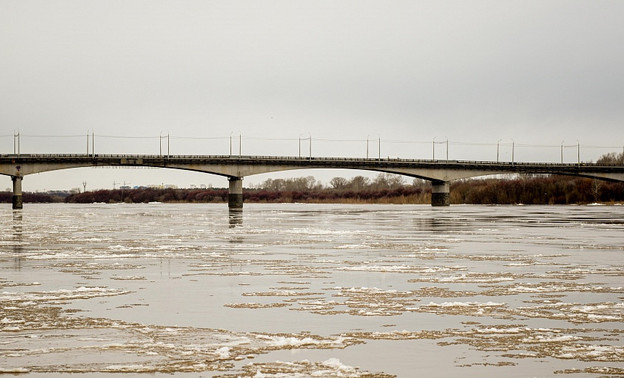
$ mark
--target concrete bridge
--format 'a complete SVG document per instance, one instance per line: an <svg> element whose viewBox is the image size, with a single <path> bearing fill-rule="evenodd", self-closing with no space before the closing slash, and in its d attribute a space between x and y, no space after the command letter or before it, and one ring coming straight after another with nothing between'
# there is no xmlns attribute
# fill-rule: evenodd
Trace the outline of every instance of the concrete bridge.
<svg viewBox="0 0 624 378"><path fill-rule="evenodd" d="M601 165L590 163L561 164L473 161L433 160L420 160L372 158L364 159L348 158L286 157L252 156L161 155L41 154L15 154L11 155L0 155L0 174L10 176L13 182L13 209L22 209L22 181L25 175L70 168L111 166L118 167L154 167L187 170L215 174L227 177L229 181L229 197L228 206L234 209L243 207L243 190L242 181L244 177L257 174L298 169L327 168L364 170L397 174L429 180L432 184L432 206L449 206L450 181L480 176L506 174L550 174L578 176L613 181L624 181L624 165Z"/></svg>

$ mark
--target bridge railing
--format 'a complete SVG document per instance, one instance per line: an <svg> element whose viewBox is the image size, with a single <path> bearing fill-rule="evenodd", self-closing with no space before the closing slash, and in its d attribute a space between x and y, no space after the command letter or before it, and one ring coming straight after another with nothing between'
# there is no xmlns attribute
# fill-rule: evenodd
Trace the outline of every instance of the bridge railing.
<svg viewBox="0 0 624 378"><path fill-rule="evenodd" d="M319 157L272 156L225 155L166 155L144 154L60 154L0 154L0 159L43 160L82 160L133 159L172 161L180 160L222 160L233 161L242 160L247 161L251 160L273 162L334 162L383 163L428 164L445 165L449 166L456 165L478 165L492 167L527 166L536 167L577 167L581 166L590 167L597 167L602 166L607 167L620 166L616 164L600 164L588 162L574 163L523 162L498 162L492 161L429 159L411 159L388 157L382 158Z"/></svg>

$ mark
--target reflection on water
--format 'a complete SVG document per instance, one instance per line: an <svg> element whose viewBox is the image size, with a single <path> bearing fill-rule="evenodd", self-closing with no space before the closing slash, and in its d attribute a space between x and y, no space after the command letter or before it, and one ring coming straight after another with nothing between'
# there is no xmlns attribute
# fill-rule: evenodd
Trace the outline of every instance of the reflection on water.
<svg viewBox="0 0 624 378"><path fill-rule="evenodd" d="M243 223L243 209L234 209L230 208L229 211L229 224L231 228L238 226L241 226Z"/></svg>
<svg viewBox="0 0 624 378"><path fill-rule="evenodd" d="M14 258L14 269L19 270L21 267L21 257L23 249L23 223L23 216L21 208L20 210L13 210L13 220L12 224L13 234L13 241L12 239Z"/></svg>
<svg viewBox="0 0 624 378"><path fill-rule="evenodd" d="M412 376L415 370L424 376L550 376L556 374L583 376L623 374L624 346L624 239L623 206L570 207L456 206L439 210L426 206L360 205L247 205L244 211L224 211L223 205L160 204L78 205L32 205L1 220L0 248L0 373L186 373L190 375L253 376Z"/></svg>

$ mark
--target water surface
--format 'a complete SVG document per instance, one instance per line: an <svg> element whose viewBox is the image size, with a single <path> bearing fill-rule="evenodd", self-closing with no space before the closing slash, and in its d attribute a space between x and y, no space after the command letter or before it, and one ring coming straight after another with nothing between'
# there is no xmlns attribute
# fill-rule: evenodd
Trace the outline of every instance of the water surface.
<svg viewBox="0 0 624 378"><path fill-rule="evenodd" d="M98 376L114 372L164 374L175 373L185 376L450 376L551 376L567 374L575 377L624 374L624 207L616 206L454 206L447 208L400 205L370 205L246 204L244 214L230 213L224 205L187 204L49 205L28 204L23 211L4 210L0 223L0 372L62 375L76 373Z"/></svg>

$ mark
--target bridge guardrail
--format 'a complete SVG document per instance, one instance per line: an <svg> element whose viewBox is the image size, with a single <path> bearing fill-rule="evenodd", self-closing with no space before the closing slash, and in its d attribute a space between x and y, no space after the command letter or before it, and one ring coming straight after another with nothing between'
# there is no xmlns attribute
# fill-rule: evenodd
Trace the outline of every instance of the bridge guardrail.
<svg viewBox="0 0 624 378"><path fill-rule="evenodd" d="M93 160L102 159L117 159L128 158L133 159L166 160L170 161L181 160L242 160L247 161L251 160L275 162L283 161L292 162L317 162L321 163L330 162L384 163L427 164L446 165L450 166L457 165L467 165L482 166L490 168L500 166L567 168L580 167L601 167L610 168L623 166L616 164L598 164L589 162L573 163L524 162L497 162L491 161L424 159L384 158L360 158L338 157L313 157L281 156L221 155L172 155L130 154L57 154L1 154L0 159L44 159L48 160L65 159Z"/></svg>

